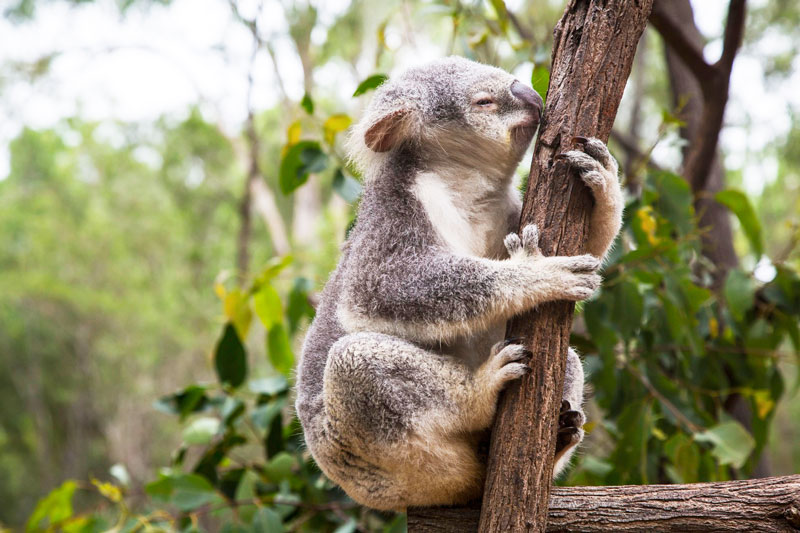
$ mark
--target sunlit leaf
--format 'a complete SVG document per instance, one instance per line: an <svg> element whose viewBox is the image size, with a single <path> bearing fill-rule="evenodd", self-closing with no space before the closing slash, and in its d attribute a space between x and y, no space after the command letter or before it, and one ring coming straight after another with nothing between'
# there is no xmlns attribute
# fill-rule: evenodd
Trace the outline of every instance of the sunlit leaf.
<svg viewBox="0 0 800 533"><path fill-rule="evenodd" d="M118 486L108 482L104 482L92 477L91 482L97 489L100 494L109 500L114 503L119 503L122 499L122 492Z"/></svg>
<svg viewBox="0 0 800 533"><path fill-rule="evenodd" d="M546 65L538 65L534 67L531 78L531 83L533 88L541 97L544 103L546 98L550 80L550 72Z"/></svg>
<svg viewBox="0 0 800 533"><path fill-rule="evenodd" d="M281 162L279 174L279 180L281 191L288 195L306 182L310 174L320 172L327 167L328 156L321 150L319 142L314 141L301 141L289 148Z"/></svg>
<svg viewBox="0 0 800 533"><path fill-rule="evenodd" d="M223 303L224 314L227 318L235 327L239 337L245 340L252 320L252 312L250 308L247 295L237 288L232 290L226 294Z"/></svg>
<svg viewBox="0 0 800 533"><path fill-rule="evenodd" d="M78 483L73 480L67 480L39 501L30 516L26 526L26 531L31 532L45 530L48 525L53 525L66 520L72 516L73 512L72 501L73 495L78 487Z"/></svg>
<svg viewBox="0 0 800 533"><path fill-rule="evenodd" d="M386 81L389 77L384 74L375 74L370 76L361 82L353 94L353 98L359 96L371 90L376 88Z"/></svg>
<svg viewBox="0 0 800 533"><path fill-rule="evenodd" d="M264 283L255 294L253 298L254 308L257 315L266 329L271 329L274 325L282 323L283 319L283 312L281 300L275 288L270 283Z"/></svg>
<svg viewBox="0 0 800 533"><path fill-rule="evenodd" d="M347 129L353 121L347 114L336 114L328 118L323 125L323 129L325 141L331 146L334 142L336 134Z"/></svg>
<svg viewBox="0 0 800 533"><path fill-rule="evenodd" d="M734 420L722 423L694 436L696 441L709 443L713 444L712 453L718 460L720 464L725 465L729 464L737 468L742 467L755 446L755 442L751 434L739 423Z"/></svg>
<svg viewBox="0 0 800 533"><path fill-rule="evenodd" d="M194 420L183 430L183 440L186 444L193 445L204 445L210 443L213 437L219 432L220 422L218 419L210 417L202 417Z"/></svg>
<svg viewBox="0 0 800 533"><path fill-rule="evenodd" d="M275 369L286 376L290 374L294 364L294 356L288 336L287 332L283 324L276 324L268 331L267 346L269 359Z"/></svg>
<svg viewBox="0 0 800 533"><path fill-rule="evenodd" d="M246 378L247 370L247 359L245 350L239 338L235 328L231 323L227 323L222 336L217 345L214 357L215 367L219 381L224 384L234 387L240 386Z"/></svg>

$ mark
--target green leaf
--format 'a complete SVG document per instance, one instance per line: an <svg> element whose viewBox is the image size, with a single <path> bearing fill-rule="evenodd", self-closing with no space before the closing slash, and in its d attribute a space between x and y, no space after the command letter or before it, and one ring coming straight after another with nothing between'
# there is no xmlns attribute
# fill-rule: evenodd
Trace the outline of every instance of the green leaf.
<svg viewBox="0 0 800 533"><path fill-rule="evenodd" d="M232 290L225 295L223 303L223 307L224 313L227 318L235 327L238 334L241 339L245 339L252 321L252 312L250 308L247 295L237 288Z"/></svg>
<svg viewBox="0 0 800 533"><path fill-rule="evenodd" d="M267 344L269 359L275 369L286 376L289 375L294 365L294 356L286 329L283 324L275 324L269 331L267 337Z"/></svg>
<svg viewBox="0 0 800 533"><path fill-rule="evenodd" d="M173 479L173 490L170 501L174 505L183 511L190 511L209 503L217 499L217 495L213 487L204 477L194 474L186 474Z"/></svg>
<svg viewBox="0 0 800 533"><path fill-rule="evenodd" d="M613 303L611 315L613 318L613 324L623 337L631 337L636 330L641 326L641 321L644 303L643 298L639 292L636 284L625 280L608 289L613 296Z"/></svg>
<svg viewBox="0 0 800 533"><path fill-rule="evenodd" d="M725 280L724 291L725 299L732 316L739 322L743 320L746 312L753 304L756 287L754 281L745 273L739 269L732 269Z"/></svg>
<svg viewBox="0 0 800 533"><path fill-rule="evenodd" d="M219 432L220 422L218 419L210 417L202 417L194 420L183 430L183 441L189 445L204 445L210 443L213 437Z"/></svg>
<svg viewBox="0 0 800 533"><path fill-rule="evenodd" d="M73 495L79 484L73 480L67 480L38 502L26 525L26 532L32 532L43 531L56 524L71 518L73 513L72 500Z"/></svg>
<svg viewBox="0 0 800 533"><path fill-rule="evenodd" d="M302 277L296 278L288 296L288 301L286 313L290 334L294 334L297 330L303 317L313 318L315 315L315 310L310 304L308 300L308 296L313 287L312 283L309 279Z"/></svg>
<svg viewBox="0 0 800 533"><path fill-rule="evenodd" d="M550 79L550 73L546 65L538 65L533 70L531 78L532 88L538 92L544 102L546 97Z"/></svg>
<svg viewBox="0 0 800 533"><path fill-rule="evenodd" d="M348 521L343 524L336 529L335 529L333 533L354 533L357 529L357 523L354 518L351 517Z"/></svg>
<svg viewBox="0 0 800 533"><path fill-rule="evenodd" d="M285 376L280 375L271 377L252 380L249 383L249 387L251 391L258 394L273 395L278 394L287 390L289 385Z"/></svg>
<svg viewBox="0 0 800 533"><path fill-rule="evenodd" d="M277 414L280 414L285 402L281 401L273 401L266 404L256 407L251 414L251 419L254 425L263 432L266 432L270 427Z"/></svg>
<svg viewBox="0 0 800 533"><path fill-rule="evenodd" d="M306 111L307 114L311 115L314 111L314 103L309 94L307 92L303 97L300 104L302 108Z"/></svg>
<svg viewBox="0 0 800 533"><path fill-rule="evenodd" d="M224 384L234 387L238 387L245 381L247 373L247 359L245 350L239 338L235 328L231 323L227 323L224 330L223 335L216 347L214 359L215 367L219 381Z"/></svg>
<svg viewBox="0 0 800 533"><path fill-rule="evenodd" d="M281 518L276 512L271 509L264 507L259 510L253 518L252 527L253 533L281 533L285 531Z"/></svg>
<svg viewBox="0 0 800 533"><path fill-rule="evenodd" d="M154 403L154 407L160 411L169 414L179 415L182 421L191 413L202 411L208 404L208 399L205 393L206 387L198 385L192 385L185 388L183 391L167 396L161 398Z"/></svg>
<svg viewBox="0 0 800 533"><path fill-rule="evenodd" d="M353 94L353 98L359 96L371 90L376 88L386 81L389 77L384 74L375 74L370 76L361 82Z"/></svg>
<svg viewBox="0 0 800 533"><path fill-rule="evenodd" d="M323 131L325 140L329 145L333 145L336 134L347 129L353 121L347 114L335 114L328 118L323 125Z"/></svg>
<svg viewBox="0 0 800 533"><path fill-rule="evenodd" d="M361 183L349 176L344 174L341 168L338 168L334 174L332 186L334 191L345 200L352 203L361 195L362 189Z"/></svg>
<svg viewBox="0 0 800 533"><path fill-rule="evenodd" d="M290 255L286 255L279 258L272 258L264 269L256 278L251 289L251 293L255 293L260 289L262 285L269 282L277 276L282 271L293 262L293 257Z"/></svg>
<svg viewBox="0 0 800 533"><path fill-rule="evenodd" d="M716 200L727 207L736 215L749 242L758 259L763 253L762 229L754 209L746 195L740 191L732 189L721 191L714 196Z"/></svg>
<svg viewBox="0 0 800 533"><path fill-rule="evenodd" d="M695 440L699 442L705 442L713 444L712 453L718 460L721 465L730 464L737 468L742 467L755 446L755 441L750 433L739 423L735 421L728 421L717 425L701 433L695 435Z"/></svg>
<svg viewBox="0 0 800 533"><path fill-rule="evenodd" d="M276 289L270 283L264 283L259 289L253 297L254 308L257 315L266 329L269 330L275 325L283 322L283 312L281 300Z"/></svg>
<svg viewBox="0 0 800 533"><path fill-rule="evenodd" d="M271 482L277 483L291 476L293 468L296 466L296 460L292 455L286 452L280 452L273 457L264 467L264 472Z"/></svg>
<svg viewBox="0 0 800 533"><path fill-rule="evenodd" d="M279 181L281 190L286 196L306 182L310 174L320 172L327 167L328 156L322 151L319 143L315 141L300 141L289 148L281 162L279 174Z"/></svg>
<svg viewBox="0 0 800 533"><path fill-rule="evenodd" d="M693 219L693 197L689 185L681 176L667 171L658 171L649 173L648 179L659 194L654 203L655 210L669 221L671 225L683 235L690 233L694 228ZM669 228L659 227L663 232Z"/></svg>

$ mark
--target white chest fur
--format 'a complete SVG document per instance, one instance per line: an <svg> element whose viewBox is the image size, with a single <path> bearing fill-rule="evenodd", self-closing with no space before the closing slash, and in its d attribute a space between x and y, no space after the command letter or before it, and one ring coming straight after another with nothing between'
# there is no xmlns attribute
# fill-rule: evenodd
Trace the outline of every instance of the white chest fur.
<svg viewBox="0 0 800 533"><path fill-rule="evenodd" d="M505 256L503 240L509 230L508 222L519 210L520 203L519 196L513 184L494 182L477 174L469 175L444 175L432 172L425 172L418 175L412 191L421 203L434 228L454 254L498 258Z"/></svg>

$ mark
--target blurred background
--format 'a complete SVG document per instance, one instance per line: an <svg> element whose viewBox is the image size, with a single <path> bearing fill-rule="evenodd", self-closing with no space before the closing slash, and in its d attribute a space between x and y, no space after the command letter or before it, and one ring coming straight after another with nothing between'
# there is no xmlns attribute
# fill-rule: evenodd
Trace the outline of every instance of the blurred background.
<svg viewBox="0 0 800 533"><path fill-rule="evenodd" d="M362 181L341 148L347 129L359 116L375 86L399 70L452 53L504 67L545 95L553 31L566 3L558 0L318 0L1 0L0 28L0 527L78 530L193 529L339 531L403 531L404 517L361 510L323 478L306 453L291 408L292 369L315 304L355 214ZM735 62L718 154L707 189L693 191L681 174L703 104L699 89L656 29L649 28L642 39L610 144L626 173L627 209L625 234L605 274L607 282L599 296L580 308L572 342L582 350L595 392L590 407L589 440L565 484L684 482L800 472L798 369L800 298L800 123L800 6L787 0L751 0L743 43ZM675 18L711 64L721 55L728 0L679 0Z"/></svg>

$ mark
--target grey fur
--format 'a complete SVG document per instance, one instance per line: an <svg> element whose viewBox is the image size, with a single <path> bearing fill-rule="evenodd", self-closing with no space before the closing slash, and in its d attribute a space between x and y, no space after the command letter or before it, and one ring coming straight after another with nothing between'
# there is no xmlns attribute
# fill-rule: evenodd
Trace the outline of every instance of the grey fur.
<svg viewBox="0 0 800 533"><path fill-rule="evenodd" d="M512 232L519 219L520 200L512 182L514 171L532 137L542 106L534 92L517 82L512 95L513 77L503 71L460 58L447 58L407 72L379 87L363 120L354 127L350 143L351 154L363 168L366 184L356 224L344 246L339 265L322 293L316 319L308 332L298 370L296 405L310 451L323 471L359 503L381 509L404 509L410 506L460 503L480 494L484 469L476 454L477 441L492 421L498 393L506 383L527 373L522 346L500 344L507 319L544 301L586 299L601 283L596 271L616 232L612 218L622 216L614 161L602 143L587 142L587 153L567 157L595 192L598 207L612 214L592 214L607 226L595 241L596 256L544 257L538 249L538 230L527 226L521 238ZM564 397L579 413L583 397L583 369L576 353L569 351ZM574 444L558 458L557 470L563 469L575 449Z"/></svg>

